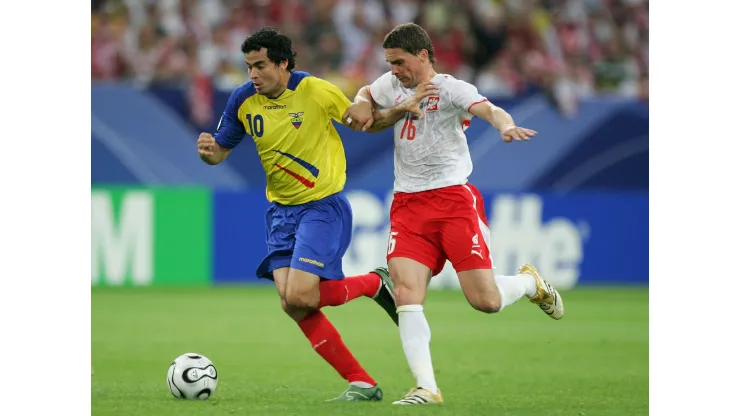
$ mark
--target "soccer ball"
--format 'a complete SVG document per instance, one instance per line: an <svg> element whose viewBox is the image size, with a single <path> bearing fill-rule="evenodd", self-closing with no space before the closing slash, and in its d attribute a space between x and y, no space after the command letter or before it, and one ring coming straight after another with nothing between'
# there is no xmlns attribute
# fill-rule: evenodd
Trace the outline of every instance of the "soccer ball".
<svg viewBox="0 0 740 416"><path fill-rule="evenodd" d="M176 398L185 399L194 399L207 400L215 391L218 384L218 376L216 368L210 360L204 356L194 353L186 353L176 358L169 367L167 374L167 383L171 392Z"/></svg>

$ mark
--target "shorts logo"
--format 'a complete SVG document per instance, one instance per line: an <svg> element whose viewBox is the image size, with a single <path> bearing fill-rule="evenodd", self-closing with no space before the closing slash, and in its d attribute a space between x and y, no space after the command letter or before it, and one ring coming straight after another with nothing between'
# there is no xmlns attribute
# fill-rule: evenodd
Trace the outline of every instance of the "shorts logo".
<svg viewBox="0 0 740 416"><path fill-rule="evenodd" d="M322 268L324 267L324 263L311 259L301 257L300 256L299 261L315 265Z"/></svg>
<svg viewBox="0 0 740 416"><path fill-rule="evenodd" d="M291 118L291 122L297 130L301 127L303 120L303 116L304 112L296 112L294 113L289 113L289 114Z"/></svg>
<svg viewBox="0 0 740 416"><path fill-rule="evenodd" d="M473 242L471 253L472 254L478 255L482 260L484 258L483 257L480 251L475 249L480 249L479 240L478 234L475 234L472 238L472 244Z"/></svg>
<svg viewBox="0 0 740 416"><path fill-rule="evenodd" d="M440 100L440 96L432 96L428 98L427 103L426 112L431 112L438 111L438 105Z"/></svg>

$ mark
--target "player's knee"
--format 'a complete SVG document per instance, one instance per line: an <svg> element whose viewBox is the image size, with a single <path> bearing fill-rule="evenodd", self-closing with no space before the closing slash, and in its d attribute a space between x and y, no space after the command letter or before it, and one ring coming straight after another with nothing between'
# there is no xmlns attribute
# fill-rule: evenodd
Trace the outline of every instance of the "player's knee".
<svg viewBox="0 0 740 416"><path fill-rule="evenodd" d="M394 289L394 293L397 305L421 304L423 301L425 293L424 292L424 288L417 288L412 285L408 285L398 284Z"/></svg>
<svg viewBox="0 0 740 416"><path fill-rule="evenodd" d="M290 305L285 298L281 298L281 306L284 312L292 319L297 322L300 322L310 311L306 309L297 308Z"/></svg>
<svg viewBox="0 0 740 416"><path fill-rule="evenodd" d="M313 293L305 291L301 291L291 290L289 287L286 294L285 300L290 308L297 309L314 309L318 308L319 302L319 298Z"/></svg>
<svg viewBox="0 0 740 416"><path fill-rule="evenodd" d="M501 309L501 303L500 299L494 299L487 298L483 299L479 299L474 302L470 302L473 308L481 312L490 314L499 312Z"/></svg>

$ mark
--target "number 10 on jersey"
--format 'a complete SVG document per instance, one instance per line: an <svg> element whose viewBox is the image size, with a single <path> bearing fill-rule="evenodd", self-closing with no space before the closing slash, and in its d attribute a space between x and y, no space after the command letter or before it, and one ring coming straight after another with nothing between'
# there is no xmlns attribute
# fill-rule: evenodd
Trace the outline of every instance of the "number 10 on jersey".
<svg viewBox="0 0 740 416"><path fill-rule="evenodd" d="M414 140L416 132L416 128L413 123L413 119L411 114L407 113L406 118L401 131L400 138L402 141L404 138L404 134L406 134L406 139L410 141Z"/></svg>
<svg viewBox="0 0 740 416"><path fill-rule="evenodd" d="M260 114L256 114L253 119L251 114L246 114L245 119L246 119L246 123L249 128L248 134L252 136L262 137L264 130L264 123L263 118Z"/></svg>

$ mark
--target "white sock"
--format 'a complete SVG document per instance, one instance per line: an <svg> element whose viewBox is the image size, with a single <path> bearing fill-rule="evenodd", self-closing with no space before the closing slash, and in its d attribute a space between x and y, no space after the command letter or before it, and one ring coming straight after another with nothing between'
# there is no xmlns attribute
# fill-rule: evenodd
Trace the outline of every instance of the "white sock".
<svg viewBox="0 0 740 416"><path fill-rule="evenodd" d="M430 349L431 331L424 314L422 305L404 305L397 308L399 319L399 328L402 346L411 370L417 381L417 387L421 387L430 391L436 394L438 390L433 370Z"/></svg>
<svg viewBox="0 0 740 416"><path fill-rule="evenodd" d="M530 297L536 295L536 282L533 276L526 274L521 274L514 276L508 276L496 275L494 278L502 299L502 304L501 309L516 302L524 296Z"/></svg>
<svg viewBox="0 0 740 416"><path fill-rule="evenodd" d="M371 388L374 386L371 384L366 382L358 381L354 381L356 382L351 382L350 385L353 385L362 388Z"/></svg>

